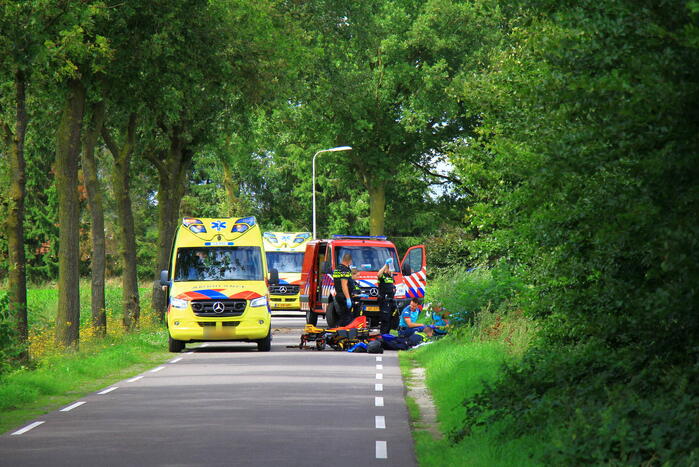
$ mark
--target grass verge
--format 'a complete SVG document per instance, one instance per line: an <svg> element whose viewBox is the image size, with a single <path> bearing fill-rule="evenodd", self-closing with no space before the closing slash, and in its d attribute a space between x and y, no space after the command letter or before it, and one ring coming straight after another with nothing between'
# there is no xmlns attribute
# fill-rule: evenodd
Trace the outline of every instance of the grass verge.
<svg viewBox="0 0 699 467"><path fill-rule="evenodd" d="M146 369L164 361L171 356L166 350L167 332L164 328L144 330L135 333L93 341L88 344L81 344L80 351L74 353L54 355L41 360L36 369L23 369L3 375L0 379L0 433L3 433L31 419L54 410L78 398L102 388L112 383L139 373Z"/></svg>
<svg viewBox="0 0 699 467"><path fill-rule="evenodd" d="M439 429L445 436L440 440L435 440L428 431L414 430L413 434L418 462L423 467L450 465L497 466L516 466L543 465L540 460L543 450L539 449L543 440L526 437L514 439L510 436L502 436L506 429L505 425L478 428L460 442L454 444L449 438L449 433L460 428L465 414L463 403L466 398L474 395L482 389L484 382L494 381L498 376L502 364L509 359L518 358L520 350L530 338L530 323L519 314L508 318L488 313L487 322L482 322L460 334L449 336L429 345L408 352L400 352L401 366L404 372L412 366L418 366L426 369L426 382L436 406Z"/></svg>

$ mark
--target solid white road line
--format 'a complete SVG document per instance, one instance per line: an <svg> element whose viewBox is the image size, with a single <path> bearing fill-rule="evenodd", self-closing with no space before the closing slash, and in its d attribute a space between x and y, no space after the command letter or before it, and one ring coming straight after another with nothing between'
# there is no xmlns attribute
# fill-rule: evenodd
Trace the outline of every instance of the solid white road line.
<svg viewBox="0 0 699 467"><path fill-rule="evenodd" d="M98 393L99 395L103 395L113 391L119 388L117 387L112 387L107 389L106 389Z"/></svg>
<svg viewBox="0 0 699 467"><path fill-rule="evenodd" d="M383 391L383 384L380 383L376 383L375 386L375 391Z"/></svg>
<svg viewBox="0 0 699 467"><path fill-rule="evenodd" d="M189 352L185 352L184 355L189 355L193 353L193 351L187 351Z"/></svg>
<svg viewBox="0 0 699 467"><path fill-rule="evenodd" d="M377 355L376 360L377 362L381 362L382 361L382 357L378 356Z"/></svg>
<svg viewBox="0 0 699 467"><path fill-rule="evenodd" d="M143 378L145 376L141 375L136 377L135 377L129 380L126 381L129 382L129 383L137 381Z"/></svg>
<svg viewBox="0 0 699 467"><path fill-rule="evenodd" d="M376 375L376 379L378 380L382 380L383 378L383 374L381 373L377 373Z"/></svg>
<svg viewBox="0 0 699 467"><path fill-rule="evenodd" d="M383 416L375 416L375 427L378 429L384 429L386 428L385 417Z"/></svg>
<svg viewBox="0 0 699 467"><path fill-rule="evenodd" d="M376 458L379 459L386 459L388 458L387 453L387 442L385 441L376 441Z"/></svg>
<svg viewBox="0 0 699 467"><path fill-rule="evenodd" d="M384 398L382 397L376 396L375 399L375 406L378 407L383 407L384 405Z"/></svg>
<svg viewBox="0 0 699 467"><path fill-rule="evenodd" d="M85 401L81 401L73 404L60 410L62 412L67 412L82 405L86 403Z"/></svg>
<svg viewBox="0 0 699 467"><path fill-rule="evenodd" d="M13 435L20 435L25 433L42 424L46 422L43 421L39 421L29 424L23 428L12 433L10 434Z"/></svg>
<svg viewBox="0 0 699 467"><path fill-rule="evenodd" d="M383 365L381 364L377 364L376 367L377 370L383 370Z"/></svg>
<svg viewBox="0 0 699 467"><path fill-rule="evenodd" d="M183 358L184 357L179 357L175 359L170 362L171 363L176 363L182 360Z"/></svg>
<svg viewBox="0 0 699 467"><path fill-rule="evenodd" d="M155 368L151 370L150 371L150 372L154 372L154 373L164 369L165 368L164 366L160 366L160 367Z"/></svg>

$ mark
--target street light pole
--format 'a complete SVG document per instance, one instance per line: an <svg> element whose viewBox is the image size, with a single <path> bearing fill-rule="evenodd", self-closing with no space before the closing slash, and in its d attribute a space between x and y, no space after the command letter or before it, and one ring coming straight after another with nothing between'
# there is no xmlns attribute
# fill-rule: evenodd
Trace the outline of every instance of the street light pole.
<svg viewBox="0 0 699 467"><path fill-rule="evenodd" d="M312 205L313 239L316 240L316 201L315 178L315 162L316 158L320 153L329 152L347 151L353 149L349 146L341 146L328 149L317 151L314 155L312 159Z"/></svg>

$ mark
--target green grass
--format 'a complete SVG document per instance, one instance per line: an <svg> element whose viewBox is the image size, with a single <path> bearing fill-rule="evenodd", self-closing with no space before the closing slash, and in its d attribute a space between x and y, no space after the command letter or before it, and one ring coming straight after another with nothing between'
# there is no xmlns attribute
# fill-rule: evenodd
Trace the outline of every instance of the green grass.
<svg viewBox="0 0 699 467"><path fill-rule="evenodd" d="M452 443L449 439L449 433L462 427L465 411L463 400L479 392L485 381L494 381L498 376L501 365L509 359L518 357L511 351L519 346L511 343L514 332L491 339L478 339L479 329L477 328L457 336L449 336L429 345L407 352L400 352L402 371L414 365L426 368L426 382L436 406L439 429L446 437L436 441L427 431L413 431L418 461L422 467L450 465L467 466L514 466L543 465L538 460L543 452L540 448L542 441L531 438L514 439L504 435L506 428L502 426L492 426L475 430L460 443ZM493 330L492 323L480 325L480 331ZM498 329L506 329L512 324L506 321L506 326L498 325Z"/></svg>
<svg viewBox="0 0 699 467"><path fill-rule="evenodd" d="M144 331L115 338L110 337L90 345L83 345L79 352L52 356L40 362L37 369L22 369L0 377L0 434L42 414L52 411L65 404L117 381L136 374L170 357L166 345L167 338L166 329L156 331Z"/></svg>

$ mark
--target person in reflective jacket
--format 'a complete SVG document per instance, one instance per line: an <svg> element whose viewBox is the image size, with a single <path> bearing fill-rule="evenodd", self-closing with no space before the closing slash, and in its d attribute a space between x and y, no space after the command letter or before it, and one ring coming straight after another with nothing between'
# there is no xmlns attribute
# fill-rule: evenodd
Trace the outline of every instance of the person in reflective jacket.
<svg viewBox="0 0 699 467"><path fill-rule="evenodd" d="M380 315L380 330L382 334L389 334L391 327L392 318L396 308L394 299L395 293L395 285L391 266L393 262L393 258L389 257L377 274L378 280L378 292L379 290L378 300Z"/></svg>
<svg viewBox="0 0 699 467"><path fill-rule="evenodd" d="M341 327L349 324L353 319L351 311L352 307L351 293L349 288L351 276L350 266L352 262L352 257L350 253L345 253L342 257L341 264L339 264L333 272L333 276L335 292L335 304L338 316L338 321L337 325Z"/></svg>

